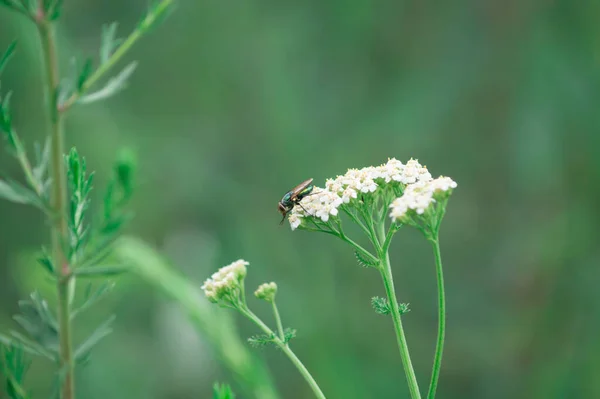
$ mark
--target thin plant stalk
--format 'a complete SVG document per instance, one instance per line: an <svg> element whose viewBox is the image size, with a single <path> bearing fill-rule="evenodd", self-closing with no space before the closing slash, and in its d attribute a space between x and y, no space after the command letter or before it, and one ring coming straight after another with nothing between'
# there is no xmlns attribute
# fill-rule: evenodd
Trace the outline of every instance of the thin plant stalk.
<svg viewBox="0 0 600 399"><path fill-rule="evenodd" d="M277 307L275 302L274 300L270 303L272 303L273 311L277 326L279 334L280 339L283 340L285 339L282 321ZM289 344L285 343L286 347Z"/></svg>
<svg viewBox="0 0 600 399"><path fill-rule="evenodd" d="M407 341L404 332L402 322L395 291L389 256L387 250L381 259L382 263L380 269L381 274L391 310L391 314L397 339L397 341L410 393L412 399L420 399L421 397L416 377L409 353Z"/></svg>
<svg viewBox="0 0 600 399"><path fill-rule="evenodd" d="M439 236L436 236L432 243L435 257L438 294L438 334L431 379L427 399L434 399L436 392L439 376L441 366L445 335L445 319L446 315L445 296L443 273L442 264L439 241Z"/></svg>
<svg viewBox="0 0 600 399"><path fill-rule="evenodd" d="M399 349L410 393L412 399L421 399L421 395L409 352L406 338L404 332L398 302L396 297L388 249L390 245L392 236L400 228L396 225L392 224L389 228L388 232L385 231L385 221L383 218L375 227L369 215L363 215L369 227L367 231L369 237L378 254L378 264L377 268L380 272L390 306L391 313ZM373 256L353 241L346 239L357 251L364 253L373 258ZM342 239L347 238L341 233L339 234Z"/></svg>
<svg viewBox="0 0 600 399"><path fill-rule="evenodd" d="M274 342L286 355L294 365L309 385L318 399L326 399L326 398L317 383L308 370L286 343L280 338L264 323L252 312L248 309L240 309L241 313L243 314L256 324L263 332L269 336L274 336Z"/></svg>
<svg viewBox="0 0 600 399"><path fill-rule="evenodd" d="M63 120L57 105L57 92L60 78L55 33L52 23L43 12L40 6L36 20L43 53L46 72L46 95L49 117L51 144L50 150L51 164L50 172L52 181L51 198L52 221L51 226L53 256L57 266L58 317L60 356L59 362L61 371L64 370L64 376L61 390L63 399L73 399L75 396L74 369L71 330L70 299L70 267L66 256L63 247L67 234L67 221L66 212L67 204L66 191L66 176L63 163L64 145L64 139Z"/></svg>

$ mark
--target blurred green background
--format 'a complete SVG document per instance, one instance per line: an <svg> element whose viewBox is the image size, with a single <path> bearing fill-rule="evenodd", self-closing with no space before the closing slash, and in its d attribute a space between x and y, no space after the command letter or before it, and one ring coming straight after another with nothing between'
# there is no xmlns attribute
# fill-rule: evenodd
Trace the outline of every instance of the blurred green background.
<svg viewBox="0 0 600 399"><path fill-rule="evenodd" d="M134 207L137 217L127 231L153 244L198 285L217 268L241 257L251 262L247 283L251 288L271 279L280 285L279 304L285 324L300 331L292 345L330 398L409 398L390 320L372 312L370 297L384 294L377 272L358 267L350 248L333 238L280 227L276 204L286 190L310 176L319 184L349 168L380 164L392 156L404 161L414 156L435 175L448 175L458 182L441 233L448 308L446 347L438 392L439 398L600 398L600 238L600 2L467 0L451 2L297 1L181 1L173 14L134 48L128 59L141 61L126 91L106 102L76 107L67 118L67 141L87 156L89 167L97 172L96 193L99 197L119 147L130 146L137 151L141 168ZM116 290L77 327L83 333L111 313L116 313L115 331L93 353L91 363L79 372L78 389L82 398L207 398L213 381L230 381L230 375L212 356L210 345L195 333L178 307L136 276L120 277ZM414 231L400 231L391 252L399 299L412 305L404 319L411 355L422 390L426 390L434 351L437 317L433 255L427 243ZM0 328L8 330L19 300L37 286L48 296L53 290L33 260L40 245L48 242L48 228L35 210L3 201L0 207ZM0 11L0 50L18 37L18 53L2 76L2 91L14 90L14 122L27 145L44 137L40 86L42 79L35 27L4 9ZM59 33L65 71L71 55L96 54L102 23L118 20L120 37L129 33L147 6L147 1L88 1L66 2ZM283 398L311 398L311 391L286 358L274 349L262 350ZM35 364L27 380L34 393L46 392L51 383L50 366L42 361ZM0 168L11 176L20 176L15 160L2 154ZM236 317L244 338L257 332L248 322ZM253 301L258 313L268 318L268 308Z"/></svg>

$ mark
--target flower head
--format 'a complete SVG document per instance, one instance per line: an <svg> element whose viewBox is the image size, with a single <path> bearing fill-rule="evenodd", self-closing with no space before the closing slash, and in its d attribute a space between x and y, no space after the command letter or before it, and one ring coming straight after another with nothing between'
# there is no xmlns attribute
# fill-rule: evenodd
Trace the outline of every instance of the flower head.
<svg viewBox="0 0 600 399"><path fill-rule="evenodd" d="M292 231L301 226L307 218L313 218L320 219L320 222L328 223L330 218L338 215L340 206L346 206L350 208L359 204L368 196L376 196L389 185L400 186L402 190L405 185L420 182L426 182L432 180L430 172L416 160L412 159L405 164L394 158L390 158L387 163L377 166L370 166L359 169L354 168L348 169L346 173L326 180L325 188L315 187L310 195L305 196L299 204L294 207L288 218Z"/></svg>
<svg viewBox="0 0 600 399"><path fill-rule="evenodd" d="M277 290L277 286L275 282L271 282L269 283L265 283L260 285L254 293L257 298L266 300L268 302L272 302L274 301Z"/></svg>
<svg viewBox="0 0 600 399"><path fill-rule="evenodd" d="M231 304L236 304L236 301L239 300L240 290L247 272L246 266L250 264L242 259L240 259L220 269L216 272L208 279L204 283L201 287L208 299L212 302L217 303L222 300Z"/></svg>
<svg viewBox="0 0 600 399"><path fill-rule="evenodd" d="M402 221L412 213L420 215L425 213L429 206L439 200L448 196L453 188L457 187L457 183L448 177L440 177L429 181L421 181L407 185L402 196L394 200L390 206L390 216L393 220Z"/></svg>
<svg viewBox="0 0 600 399"><path fill-rule="evenodd" d="M294 207L289 217L290 224L293 230L297 228L302 222L301 218L308 217L315 217L320 219L324 222L327 222L331 216L337 216L338 212L338 208L343 202L341 197L334 193L326 189L315 187L311 193L311 194L303 198L299 205Z"/></svg>

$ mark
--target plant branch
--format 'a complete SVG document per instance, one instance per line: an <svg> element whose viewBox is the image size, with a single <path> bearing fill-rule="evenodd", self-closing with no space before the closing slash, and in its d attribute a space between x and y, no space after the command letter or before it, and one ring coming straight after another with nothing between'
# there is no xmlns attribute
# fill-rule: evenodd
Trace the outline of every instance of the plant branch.
<svg viewBox="0 0 600 399"><path fill-rule="evenodd" d="M316 397L320 399L327 399L312 376L301 361L283 340L279 338L276 334L253 313L248 309L247 308L238 310L252 321L266 334L274 337L273 342L284 352L307 382L313 391Z"/></svg>
<svg viewBox="0 0 600 399"><path fill-rule="evenodd" d="M288 346L288 345L285 341L285 337L282 323L281 318L276 305L275 301L274 299L271 303L272 305L274 316L277 326L279 334L279 338L283 341L286 346Z"/></svg>
<svg viewBox="0 0 600 399"><path fill-rule="evenodd" d="M396 334L399 349L411 396L412 399L420 399L421 397L415 373L411 361L406 338L403 329L398 303L395 292L388 253L386 253L383 260L382 258L383 264L380 270L386 292L391 309L391 313Z"/></svg>
<svg viewBox="0 0 600 399"><path fill-rule="evenodd" d="M63 163L64 143L63 121L57 107L57 91L59 83L59 76L58 57L53 24L44 15L36 20L45 61L47 85L46 90L47 102L51 132L51 170L52 186L51 190L52 226L51 230L53 254L58 270L59 277L57 281L58 299L58 318L60 342L60 368L66 370L62 387L62 399L74 399L74 369L71 336L69 287L71 281L70 274L70 268L63 247L67 234L67 221L66 176Z"/></svg>
<svg viewBox="0 0 600 399"><path fill-rule="evenodd" d="M143 35L149 29L162 17L173 4L176 0L163 0L153 8L139 25L117 48L108 60L104 63L100 65L97 70L88 77L80 91L75 92L60 105L59 111L64 113L84 94L120 61L123 57Z"/></svg>
<svg viewBox="0 0 600 399"><path fill-rule="evenodd" d="M431 379L427 397L429 399L434 399L436 392L441 366L445 335L445 316L446 312L445 307L445 295L443 273L442 263L439 242L439 236L436 235L436 238L432 242L435 257L438 294L438 333Z"/></svg>
<svg viewBox="0 0 600 399"><path fill-rule="evenodd" d="M421 399L420 391L414 370L411 361L407 342L402 325L401 316L395 291L389 255L387 250L384 252L379 252L381 259L381 267L379 268L389 302L398 345L410 393L412 399ZM381 239L387 242L390 237L390 232L394 228L391 225L386 237L384 223L378 223L378 233Z"/></svg>

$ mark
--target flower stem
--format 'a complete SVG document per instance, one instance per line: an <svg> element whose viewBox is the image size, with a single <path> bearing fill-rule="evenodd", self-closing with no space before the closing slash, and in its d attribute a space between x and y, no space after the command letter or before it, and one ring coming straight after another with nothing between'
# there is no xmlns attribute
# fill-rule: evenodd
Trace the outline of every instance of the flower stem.
<svg viewBox="0 0 600 399"><path fill-rule="evenodd" d="M276 345L282 350L296 367L309 385L318 399L327 399L312 376L301 361L284 341L277 336L269 327L252 312L248 309L240 309L241 312L258 326L265 334L276 337L273 340Z"/></svg>
<svg viewBox="0 0 600 399"><path fill-rule="evenodd" d="M287 347L287 343L285 343L285 339L282 322L281 319L278 309L274 300L270 303L272 303L273 310L279 334L279 337L285 344Z"/></svg>
<svg viewBox="0 0 600 399"><path fill-rule="evenodd" d="M436 265L436 271L438 291L438 332L436 348L430 385L427 397L429 399L434 399L437 387L441 365L445 334L445 297L443 273L439 242L439 238L437 235L434 241L432 239Z"/></svg>
<svg viewBox="0 0 600 399"><path fill-rule="evenodd" d="M391 309L391 313L396 334L399 349L409 388L412 399L420 399L421 397L415 373L412 364L405 335L403 329L400 313L394 287L393 280L389 258L389 254L386 252L381 259L382 263L380 270L388 299Z"/></svg>
<svg viewBox="0 0 600 399"><path fill-rule="evenodd" d="M70 267L63 248L67 233L66 200L66 177L63 163L64 143L63 121L57 107L57 91L59 83L59 74L55 34L53 25L44 15L40 8L40 15L36 20L44 56L47 82L46 92L51 132L51 166L52 192L51 197L52 219L52 226L51 230L53 254L57 266L58 313L60 356L60 368L65 372L62 384L62 399L71 399L75 398L74 385L74 369L71 338L70 307L69 289L71 280L70 275Z"/></svg>

